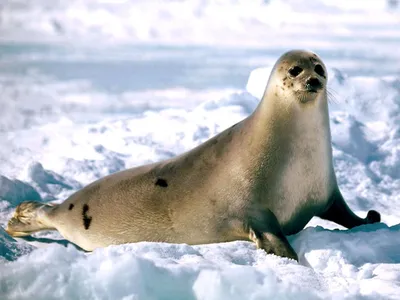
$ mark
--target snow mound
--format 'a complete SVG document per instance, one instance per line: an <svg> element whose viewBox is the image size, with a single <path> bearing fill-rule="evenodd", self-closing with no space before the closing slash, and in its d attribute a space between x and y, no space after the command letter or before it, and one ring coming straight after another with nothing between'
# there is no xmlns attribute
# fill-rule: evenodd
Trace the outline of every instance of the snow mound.
<svg viewBox="0 0 400 300"><path fill-rule="evenodd" d="M375 224L348 231L331 231L320 228L309 228L292 238L293 247L310 262L311 267L302 266L291 260L267 254L261 250L256 250L252 243L238 242L193 246L182 244L149 243L145 242L97 249L92 253L84 253L69 245L67 247L53 244L43 249L38 249L4 264L0 275L1 295L8 299L28 299L32 297L43 299L63 298L108 299L294 299L323 299L329 294L336 295L339 299L366 296L395 298L400 274L400 257L397 250L398 246L397 239L400 233L400 226L388 228L383 225ZM379 284L381 289L374 290L373 286Z"/></svg>
<svg viewBox="0 0 400 300"><path fill-rule="evenodd" d="M33 187L26 183L19 180L10 180L9 178L0 175L0 199L5 200L14 205L18 204L24 200L41 201L41 196Z"/></svg>

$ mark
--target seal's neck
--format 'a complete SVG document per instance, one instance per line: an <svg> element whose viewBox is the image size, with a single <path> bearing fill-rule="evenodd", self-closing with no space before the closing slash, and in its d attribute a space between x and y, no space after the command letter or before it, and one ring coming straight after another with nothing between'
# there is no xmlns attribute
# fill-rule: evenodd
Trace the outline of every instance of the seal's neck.
<svg viewBox="0 0 400 300"><path fill-rule="evenodd" d="M276 94L265 93L263 98L258 107L252 116L252 129L259 144L279 144L281 148L292 147L294 143L296 146L303 145L309 147L318 147L323 143L325 148L331 146L331 139L329 121L327 97L326 93L321 92L313 102L302 103L296 99L294 95L288 95L288 98L279 98ZM270 143L271 139L275 142ZM266 89L272 91L274 89Z"/></svg>

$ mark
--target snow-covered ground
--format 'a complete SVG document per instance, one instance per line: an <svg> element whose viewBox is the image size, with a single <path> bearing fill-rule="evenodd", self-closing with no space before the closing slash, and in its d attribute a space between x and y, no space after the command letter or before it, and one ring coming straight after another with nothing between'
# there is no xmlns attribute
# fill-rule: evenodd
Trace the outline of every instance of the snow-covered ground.
<svg viewBox="0 0 400 300"><path fill-rule="evenodd" d="M75 0L8 0L0 4L0 299L348 299L400 299L400 50L400 2L379 0L252 0L145 0L115 1ZM10 238L3 229L14 207L23 200L61 201L79 188L104 175L138 165L171 157L190 149L250 114L256 106L263 91L271 67L282 53L293 48L306 48L317 52L329 68L330 109L335 168L342 191L352 209L363 217L369 209L380 210L384 224L375 224L348 230L333 230L340 226L314 218L305 230L288 238L300 257L301 264L256 250L254 244L243 242L193 246L143 242L99 249L89 254L80 251L53 232L40 233L27 240Z"/></svg>

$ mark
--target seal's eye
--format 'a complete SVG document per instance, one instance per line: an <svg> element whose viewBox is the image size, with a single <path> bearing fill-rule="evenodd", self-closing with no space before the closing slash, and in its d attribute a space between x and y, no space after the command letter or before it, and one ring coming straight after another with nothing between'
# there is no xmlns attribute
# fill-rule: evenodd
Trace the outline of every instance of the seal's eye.
<svg viewBox="0 0 400 300"><path fill-rule="evenodd" d="M303 70L303 69L297 66L295 66L290 69L289 70L289 74L294 77L297 77Z"/></svg>
<svg viewBox="0 0 400 300"><path fill-rule="evenodd" d="M318 64L317 66L316 64L314 71L319 75L325 78L325 74L324 70L322 66Z"/></svg>

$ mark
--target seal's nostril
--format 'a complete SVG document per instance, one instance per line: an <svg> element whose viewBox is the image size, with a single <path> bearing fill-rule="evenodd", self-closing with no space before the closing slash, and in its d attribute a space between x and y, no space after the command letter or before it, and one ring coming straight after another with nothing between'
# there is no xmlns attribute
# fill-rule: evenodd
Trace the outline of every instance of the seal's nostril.
<svg viewBox="0 0 400 300"><path fill-rule="evenodd" d="M322 84L318 78L312 77L307 80L306 83L305 87L308 92L311 92L316 93L322 86Z"/></svg>
<svg viewBox="0 0 400 300"><path fill-rule="evenodd" d="M312 89L316 89L321 87L321 82L316 78L311 78L306 81L306 83L307 87Z"/></svg>

